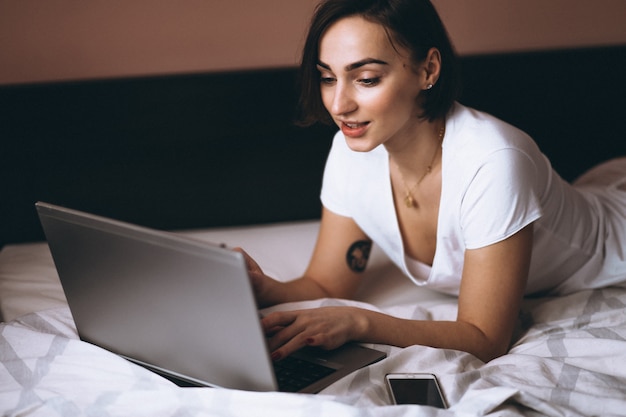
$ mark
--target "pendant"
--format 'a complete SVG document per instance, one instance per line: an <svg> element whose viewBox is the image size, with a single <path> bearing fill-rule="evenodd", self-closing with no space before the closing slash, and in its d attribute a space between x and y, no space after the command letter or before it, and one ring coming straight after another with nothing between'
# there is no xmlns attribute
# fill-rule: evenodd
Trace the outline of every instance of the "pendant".
<svg viewBox="0 0 626 417"><path fill-rule="evenodd" d="M405 204L407 208L411 208L414 207L415 203L415 202L412 196L408 193L407 193L404 199Z"/></svg>

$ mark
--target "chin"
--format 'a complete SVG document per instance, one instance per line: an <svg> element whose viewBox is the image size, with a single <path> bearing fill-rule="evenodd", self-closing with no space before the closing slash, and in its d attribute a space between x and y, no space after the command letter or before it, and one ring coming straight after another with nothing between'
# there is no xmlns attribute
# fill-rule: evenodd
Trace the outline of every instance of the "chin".
<svg viewBox="0 0 626 417"><path fill-rule="evenodd" d="M358 152L368 152L376 148L380 144L374 143L366 139L362 138L352 138L346 137L346 143L349 148L353 151Z"/></svg>

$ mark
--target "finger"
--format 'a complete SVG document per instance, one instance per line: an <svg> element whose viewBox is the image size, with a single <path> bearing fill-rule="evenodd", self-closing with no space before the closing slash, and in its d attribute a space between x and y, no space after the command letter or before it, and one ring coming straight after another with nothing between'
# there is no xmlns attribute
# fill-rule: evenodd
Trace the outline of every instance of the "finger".
<svg viewBox="0 0 626 417"><path fill-rule="evenodd" d="M270 345L271 356L274 361L281 360L306 346L306 337L299 333L296 337L290 338L285 342L274 348Z"/></svg>
<svg viewBox="0 0 626 417"><path fill-rule="evenodd" d="M334 335L325 333L318 333L309 335L305 338L304 343L308 346L317 347L321 348L325 350L330 350L335 349L339 347L347 341L343 338L339 337L338 335Z"/></svg>
<svg viewBox="0 0 626 417"><path fill-rule="evenodd" d="M268 338L268 348L272 351L283 345L287 343L292 339L296 337L306 329L301 326L298 326L291 323L285 325L275 325L264 328L265 333Z"/></svg>
<svg viewBox="0 0 626 417"><path fill-rule="evenodd" d="M296 311L287 311L285 312L273 312L263 317L261 321L264 331L266 332L273 328L280 327L286 327L292 324L296 320L298 316Z"/></svg>
<svg viewBox="0 0 626 417"><path fill-rule="evenodd" d="M242 248L240 247L236 247L232 249L233 251L241 253L244 257L245 262L248 270L259 270L261 269L254 259Z"/></svg>
<svg viewBox="0 0 626 417"><path fill-rule="evenodd" d="M346 342L336 338L330 338L326 335L322 333L315 333L305 330L292 337L290 337L283 343L273 346L270 340L270 350L272 353L272 360L280 360L307 346L318 347L327 350L337 349L341 345Z"/></svg>
<svg viewBox="0 0 626 417"><path fill-rule="evenodd" d="M278 326L268 329L265 330L265 335L270 337L276 334L285 328L284 326Z"/></svg>
<svg viewBox="0 0 626 417"><path fill-rule="evenodd" d="M293 340L297 341L297 349L304 346L304 337L300 335L307 331L307 327L302 321L297 321L298 315L293 312L287 312L285 313L275 313L264 318L263 321L269 320L265 323L264 324L264 329L267 335L269 335L268 341L268 345L271 351L273 351L282 346L288 344ZM273 320L277 320L273 322L268 321ZM266 324L268 322L271 324Z"/></svg>

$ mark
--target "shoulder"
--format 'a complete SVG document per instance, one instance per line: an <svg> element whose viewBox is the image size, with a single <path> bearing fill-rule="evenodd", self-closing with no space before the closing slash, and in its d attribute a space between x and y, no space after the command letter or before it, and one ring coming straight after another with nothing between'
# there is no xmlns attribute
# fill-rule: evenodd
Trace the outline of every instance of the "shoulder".
<svg viewBox="0 0 626 417"><path fill-rule="evenodd" d="M531 166L544 166L545 158L532 138L522 130L491 115L456 103L446 123L446 134L443 145L444 151L444 156L450 165L467 174L476 171L486 164L496 163L502 167L512 166L513 160L525 160Z"/></svg>
<svg viewBox="0 0 626 417"><path fill-rule="evenodd" d="M472 151L480 153L491 152L501 149L509 148L535 151L537 147L534 141L530 136L520 129L487 113L456 103L446 124L446 145L453 149L461 149L465 152Z"/></svg>
<svg viewBox="0 0 626 417"><path fill-rule="evenodd" d="M449 207L456 207L452 213L457 215L466 248L478 248L500 241L517 231L541 215L540 201L544 187L543 174L547 165L545 160L532 139L522 131L492 116L458 105L450 121L452 126L451 135L444 139L449 141L444 148L444 179L448 180L445 195Z"/></svg>

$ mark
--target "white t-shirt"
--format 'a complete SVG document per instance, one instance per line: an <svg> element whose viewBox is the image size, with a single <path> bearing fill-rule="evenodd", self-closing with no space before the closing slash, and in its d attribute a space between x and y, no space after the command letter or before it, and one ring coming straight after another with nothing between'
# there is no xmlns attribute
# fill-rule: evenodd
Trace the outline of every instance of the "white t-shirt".
<svg viewBox="0 0 626 417"><path fill-rule="evenodd" d="M349 150L341 131L335 136L325 170L321 198L324 206L335 213L352 218L359 226L414 282L446 293L458 295L462 273L465 250L483 247L506 239L534 221L534 246L526 294L547 291L565 293L584 288L590 288L626 280L626 192L621 193L617 206L623 207L611 227L607 227L606 213L598 193L573 187L559 177L531 138L522 131L491 116L456 103L446 122L446 132L442 145L442 184L437 233L436 251L432 267L406 257L396 216L389 171L389 156L383 145L365 154ZM607 233L615 233L615 227L622 228L608 240L617 248L612 256L610 271L604 271ZM624 159L622 177L623 182L626 178L626 161Z"/></svg>

